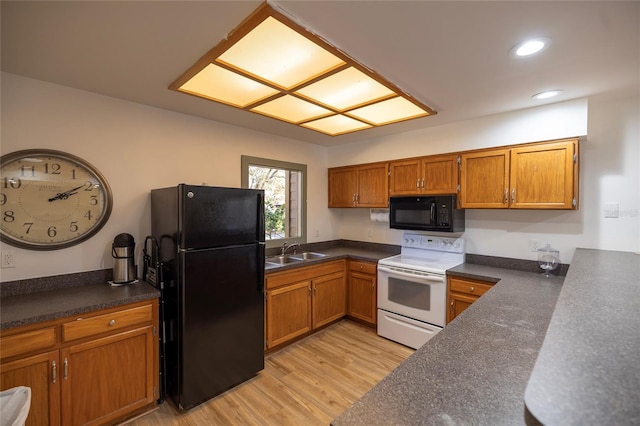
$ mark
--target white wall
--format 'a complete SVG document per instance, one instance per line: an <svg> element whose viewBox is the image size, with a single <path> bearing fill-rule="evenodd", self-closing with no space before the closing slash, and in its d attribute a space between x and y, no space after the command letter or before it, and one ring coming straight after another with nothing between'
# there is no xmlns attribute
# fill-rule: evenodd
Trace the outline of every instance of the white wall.
<svg viewBox="0 0 640 426"><path fill-rule="evenodd" d="M240 128L48 83L11 74L2 73L2 105L1 154L23 149L46 148L69 152L87 160L103 173L111 186L114 198L114 208L109 221L99 233L84 243L67 249L42 252L19 249L2 243L1 250L14 250L17 268L0 270L2 281L112 268L111 244L115 235L126 231L135 237L138 264L145 235L150 234L150 189L183 183L238 187L241 183L240 157L244 155L308 164L308 209L309 241L333 239L331 219L327 206L327 151L324 147Z"/></svg>
<svg viewBox="0 0 640 426"><path fill-rule="evenodd" d="M391 159L529 142L573 136L588 135L586 142L580 145L580 210L570 211L466 210L466 229L467 249L469 253L535 260L537 254L531 250L531 242L548 243L560 250L562 263L570 263L576 247L581 247L640 252L639 186L640 96L622 98L579 100L492 116L369 141L365 144L333 147L329 149L329 167ZM341 238L398 244L403 231L390 230L386 223L370 222L368 209L332 209L333 220L338 226L337 233ZM604 202L620 202L620 217L616 219L604 218Z"/></svg>

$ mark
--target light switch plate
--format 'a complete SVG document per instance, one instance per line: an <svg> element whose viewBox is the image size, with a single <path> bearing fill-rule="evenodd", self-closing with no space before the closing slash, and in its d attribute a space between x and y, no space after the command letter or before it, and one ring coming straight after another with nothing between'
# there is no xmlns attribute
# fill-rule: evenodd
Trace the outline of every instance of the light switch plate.
<svg viewBox="0 0 640 426"><path fill-rule="evenodd" d="M604 212L604 217L607 218L618 218L619 216L619 203L615 202L607 202L609 203L605 203Z"/></svg>

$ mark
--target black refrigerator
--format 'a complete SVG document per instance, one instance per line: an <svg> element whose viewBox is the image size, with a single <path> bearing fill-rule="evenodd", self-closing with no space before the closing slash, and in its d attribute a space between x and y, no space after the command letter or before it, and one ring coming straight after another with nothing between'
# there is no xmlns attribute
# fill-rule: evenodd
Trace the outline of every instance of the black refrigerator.
<svg viewBox="0 0 640 426"><path fill-rule="evenodd" d="M180 411L186 410L211 398L254 376L264 368L264 192L260 190L199 186L181 184L175 187L151 190L152 234L158 243L163 282L161 290L164 307L162 334L163 371L161 375L165 397Z"/></svg>

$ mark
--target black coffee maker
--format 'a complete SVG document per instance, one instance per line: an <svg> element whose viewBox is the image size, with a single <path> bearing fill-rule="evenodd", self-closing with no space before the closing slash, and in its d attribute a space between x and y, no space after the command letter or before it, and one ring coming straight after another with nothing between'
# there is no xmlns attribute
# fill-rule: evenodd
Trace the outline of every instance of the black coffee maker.
<svg viewBox="0 0 640 426"><path fill-rule="evenodd" d="M132 235L126 233L122 233L115 236L112 246L112 256L115 260L113 271L113 279L111 283L115 285L120 285L129 284L137 281L137 277L134 258L135 241Z"/></svg>

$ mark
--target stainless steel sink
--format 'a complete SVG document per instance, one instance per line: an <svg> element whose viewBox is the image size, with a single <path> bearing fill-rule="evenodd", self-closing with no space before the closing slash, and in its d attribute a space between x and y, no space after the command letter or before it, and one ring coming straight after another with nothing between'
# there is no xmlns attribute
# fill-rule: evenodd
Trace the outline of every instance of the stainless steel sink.
<svg viewBox="0 0 640 426"><path fill-rule="evenodd" d="M311 260L326 257L326 255L324 254L313 252L305 252L297 254L291 255L292 258L294 258L302 260Z"/></svg>
<svg viewBox="0 0 640 426"><path fill-rule="evenodd" d="M291 263L298 262L302 261L303 259L295 257L291 255L281 255L279 256L269 257L265 259L265 262L279 265L283 265Z"/></svg>

